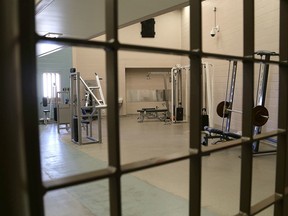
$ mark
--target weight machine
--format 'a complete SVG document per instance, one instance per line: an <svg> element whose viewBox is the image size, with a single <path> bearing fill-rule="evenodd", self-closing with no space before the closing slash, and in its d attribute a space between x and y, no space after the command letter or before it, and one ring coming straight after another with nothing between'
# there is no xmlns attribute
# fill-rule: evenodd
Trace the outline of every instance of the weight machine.
<svg viewBox="0 0 288 216"><path fill-rule="evenodd" d="M178 64L171 69L171 103L170 107L171 111L171 117L172 122L181 122L185 121L183 117L184 116L183 99L183 74L188 71L190 71L190 66L182 66ZM212 117L209 121L209 114L212 109L212 91L211 84L212 86L211 77L211 70L210 70L213 65L207 62L202 62L202 104L203 108L202 125L208 125L210 120L210 122L214 122L213 121Z"/></svg>
<svg viewBox="0 0 288 216"><path fill-rule="evenodd" d="M183 72L187 71L185 70L190 70L189 66L182 66L178 64L176 66L171 69L171 121L175 123L178 122L182 122L184 121L183 116L184 118L183 98L183 87L182 82L183 84L182 76Z"/></svg>
<svg viewBox="0 0 288 216"><path fill-rule="evenodd" d="M257 107L264 107L265 105L266 94L267 86L269 71L269 64L266 62L261 62L260 65L258 83L257 91L256 102ZM262 50L261 51L257 51L255 54L260 56L260 58L266 60L264 61L269 61L272 55L273 56L278 56L278 54L274 52ZM259 151L259 145L260 145L259 141L255 141L253 144L253 153L254 155L275 153L276 151L277 150L267 151ZM260 134L262 129L262 125L260 124L254 124L254 135L259 134ZM265 115L269 117L268 110L262 115ZM257 117L257 113L253 115ZM258 110L254 112L259 112ZM260 121L261 123L261 118Z"/></svg>
<svg viewBox="0 0 288 216"><path fill-rule="evenodd" d="M205 136L203 144L208 146L208 139L219 138L219 141L225 141L240 138L242 135L230 132L230 127L232 112L238 113L242 113L242 111L234 110L232 106L233 106L234 95L236 75L237 69L237 61L234 60L229 62L228 77L226 91L225 100L219 103L217 107L217 113L222 119L222 128L218 129L207 127L205 127L205 131L207 131L209 135ZM257 93L256 96L256 105L252 111L252 120L254 127L253 131L254 135L261 133L261 129L263 125L265 125L269 118L269 113L265 106L265 101L267 86L268 79L269 65L267 62L261 62L260 65ZM269 61L271 56L278 55L274 52L266 51L258 51L254 53L260 56L262 60L263 56L265 61ZM253 143L253 154L262 154L276 152L272 151L259 152L259 141Z"/></svg>
<svg viewBox="0 0 288 216"><path fill-rule="evenodd" d="M60 91L56 93L56 98L57 120L55 119L57 122L57 130L59 134L61 129L66 129L68 132L68 130L70 127L71 122L70 105L69 101L71 100L69 98L70 94L69 89L63 89L63 91Z"/></svg>
<svg viewBox="0 0 288 216"><path fill-rule="evenodd" d="M101 143L102 141L101 113L101 110L107 107L102 90L99 76L95 73L96 82L96 86L88 86L85 81L81 77L79 72L76 72L76 68L70 68L70 89L71 111L71 124L72 122L71 139L72 141L80 145L84 144ZM98 137L93 137L92 122L96 118L96 126L98 130ZM83 107L81 103L83 101L81 95L81 83L84 88L86 92L85 104ZM82 127L86 132L86 138L82 134ZM87 98L91 99L88 103Z"/></svg>

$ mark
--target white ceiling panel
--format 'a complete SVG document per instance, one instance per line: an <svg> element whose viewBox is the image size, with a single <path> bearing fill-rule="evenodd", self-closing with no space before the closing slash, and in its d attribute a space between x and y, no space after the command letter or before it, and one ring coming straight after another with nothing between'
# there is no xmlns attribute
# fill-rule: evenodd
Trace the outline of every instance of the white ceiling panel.
<svg viewBox="0 0 288 216"><path fill-rule="evenodd" d="M63 37L68 37L86 39L90 39L105 33L105 0L41 0L36 5L36 30L39 35L44 35L49 32L63 34ZM188 5L188 0L119 0L119 27L127 26L144 20L153 17L181 8ZM51 49L46 47L41 49L40 45L38 51L38 55L42 55L45 49L45 53Z"/></svg>

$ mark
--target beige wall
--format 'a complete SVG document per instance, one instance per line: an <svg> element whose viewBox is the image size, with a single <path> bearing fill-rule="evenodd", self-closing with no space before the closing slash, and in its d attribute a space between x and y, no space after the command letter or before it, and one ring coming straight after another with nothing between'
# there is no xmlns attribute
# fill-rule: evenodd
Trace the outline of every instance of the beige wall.
<svg viewBox="0 0 288 216"><path fill-rule="evenodd" d="M135 44L171 48L181 48L181 11L175 11L155 18L155 29L156 33L155 38L142 38L140 33L141 31L141 24L136 24L119 30L119 41L123 43ZM120 81L119 90L119 97L124 98L123 104L120 110L120 114L125 115L126 113L126 96L125 73L125 68L163 68L172 67L177 64L181 63L181 56L176 56L144 53L125 51L119 51L119 83ZM77 70L81 72L81 76L85 79L89 79L93 78L93 74L97 71L104 80L103 85L104 90L106 88L105 83L105 53L101 50L82 48L73 48L74 64ZM104 36L99 38L95 38L95 40L104 40Z"/></svg>
<svg viewBox="0 0 288 216"><path fill-rule="evenodd" d="M203 26L202 24L203 46L203 50L206 52L235 55L242 55L243 51L243 9L242 0L207 0L202 3ZM189 10L185 8L182 10L166 14L155 18L156 23L155 26L156 34L155 38L140 38L141 27L140 23L119 30L119 36L120 42L125 43L164 47L175 48L189 49ZM279 24L279 4L277 0L259 0L255 2L255 34L256 38L255 43L255 50L268 50L278 52ZM126 104L125 68L139 68L172 67L179 63L183 65L189 64L188 58L176 56L153 54L139 53L124 51L119 51L119 80L121 84L119 86L119 96L124 98L124 102L121 110L121 114L126 114ZM91 79L96 71L105 81L105 53L101 50L78 48L74 48L73 52L74 58L74 64L85 79ZM227 81L228 61L209 59L203 59L213 65L213 79L214 83L213 92L213 104L215 110L218 103L224 99ZM277 112L278 68L274 66L270 66L269 79L266 101L266 105L270 113L270 118L267 124L265 125L264 130L271 130L277 128ZM237 81L235 89L234 105L234 109L241 110L242 102L242 64L238 61ZM220 27L220 32L213 38L209 35L214 22L214 16L213 7L217 8L217 23ZM231 126L233 130L237 131L241 130L241 123L242 115L234 113ZM222 119L214 112L214 126L221 125ZM258 80L258 75L259 65L255 65L255 80ZM100 40L105 40L104 36L95 39Z"/></svg>
<svg viewBox="0 0 288 216"><path fill-rule="evenodd" d="M243 6L242 0L223 0L219 1L215 0L207 0L202 2L202 15L203 19L202 32L203 39L202 44L204 52L209 52L222 54L239 55L243 55ZM255 51L260 50L268 50L278 52L279 24L279 2L276 0L260 0L255 2ZM266 99L266 106L269 110L270 116L268 123L264 126L263 130L272 130L277 128L278 78L278 68L271 64L269 72L269 78ZM213 102L215 110L218 103L224 100L227 82L227 75L229 62L212 59L204 59L214 65L214 73ZM237 80L235 88L234 104L233 105L234 109L241 110L242 102L242 64L238 61ZM182 49L189 49L189 31L187 30L189 25L189 10L185 8L182 14L182 26L183 30L182 39ZM232 116L231 129L237 131L241 130L242 115L235 113ZM220 26L220 32L213 39L210 35L211 28L214 24L214 15L213 8L216 7L216 24ZM222 120L214 111L214 122L216 127L222 125ZM257 87L259 65L255 64L255 92ZM187 64L187 59L181 62Z"/></svg>

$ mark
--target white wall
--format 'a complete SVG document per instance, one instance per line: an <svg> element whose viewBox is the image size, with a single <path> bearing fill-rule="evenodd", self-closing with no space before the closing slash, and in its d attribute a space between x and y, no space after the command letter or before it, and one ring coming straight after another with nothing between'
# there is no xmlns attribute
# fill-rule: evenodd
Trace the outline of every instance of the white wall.
<svg viewBox="0 0 288 216"><path fill-rule="evenodd" d="M243 56L243 5L242 0L207 0L202 2L202 43L203 51L206 52ZM279 24L279 2L276 0L261 0L255 2L255 51L260 50L268 50L278 52ZM222 119L216 115L216 110L217 104L224 100L227 82L228 65L228 61L212 59L203 59L214 64L214 73L213 102L215 110L214 115L215 127L222 125ZM266 106L270 112L270 119L263 129L270 130L277 128L277 120L278 76L278 68L272 65L270 67L267 93L266 98ZM233 108L241 111L242 103L242 63L238 61L237 80L235 88L235 92ZM189 9L185 8L182 14L182 26L183 30L182 39L182 49L189 49ZM231 129L237 131L241 130L242 115L233 113L231 125ZM213 38L209 35L214 23L214 7L216 7L216 24L220 26L220 32ZM258 75L259 65L255 64L255 80L258 81ZM187 58L182 63L187 64ZM255 83L255 92L257 87L257 83Z"/></svg>
<svg viewBox="0 0 288 216"><path fill-rule="evenodd" d="M173 48L181 48L181 11L175 11L155 18L155 31L156 33L155 38L142 38L140 33L141 31L141 24L139 23L119 30L119 41L123 43L136 44L160 47ZM144 53L125 51L119 51L119 68L118 66L119 74L119 97L125 98L120 112L124 115L126 114L126 97L125 72L125 68L162 68L171 67L171 68L177 64L181 63L181 56L162 55L158 54ZM104 90L106 87L105 83L106 78L105 73L106 69L105 64L105 52L102 50L83 48L73 48L74 61L74 65L81 74L84 79L93 79L94 72L97 72L104 79L103 86ZM105 36L94 39L96 40L104 40Z"/></svg>
<svg viewBox="0 0 288 216"><path fill-rule="evenodd" d="M207 0L202 2L202 11L203 23L202 27L203 45L203 50L206 52L242 56L243 52L243 6L242 0ZM120 42L124 43L163 47L189 49L189 10L186 8L181 11L175 11L155 18L156 23L155 26L156 34L155 38L141 38L141 24L139 23L119 30L119 36ZM268 50L278 52L279 24L279 4L277 0L259 0L255 2L255 50ZM190 59L177 56L120 51L119 58L119 96L124 98L124 102L121 110L121 114L126 114L126 104L125 68L173 67L177 64L188 65ZM105 73L106 69L105 64L105 52L101 50L82 48L73 48L73 62L75 67L81 72L81 76L85 79L92 79L95 72L99 73L101 77L106 78ZM224 99L227 81L228 66L229 62L225 60L207 59L203 60L214 64L214 72L213 103L215 111L213 117L216 124L211 126L220 126L222 123L222 119L216 115L216 105ZM268 122L264 127L264 130L271 130L277 128L277 124L278 80L278 68L271 64L269 74L269 80L266 101L266 106L270 112L270 118ZM235 94L233 108L238 110L242 110L242 64L238 61L237 82L235 88ZM237 131L241 130L242 115L234 113L232 119L231 129ZM213 39L210 35L211 28L214 26L214 7L216 7L216 24L220 26L220 31ZM259 64L255 64L255 80L258 79ZM105 40L105 36L95 38L95 40Z"/></svg>

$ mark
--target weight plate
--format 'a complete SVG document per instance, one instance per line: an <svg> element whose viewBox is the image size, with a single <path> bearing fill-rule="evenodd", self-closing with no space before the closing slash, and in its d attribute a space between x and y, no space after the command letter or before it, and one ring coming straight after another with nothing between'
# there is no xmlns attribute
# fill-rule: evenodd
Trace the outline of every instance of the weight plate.
<svg viewBox="0 0 288 216"><path fill-rule="evenodd" d="M221 118L225 117L224 118L228 117L229 112L226 110L228 107L229 109L230 103L228 102L223 101L221 102L217 105L216 113L217 111L218 116L223 117ZM225 105L225 108L224 107Z"/></svg>
<svg viewBox="0 0 288 216"><path fill-rule="evenodd" d="M252 111L252 120L254 125L259 127L265 125L268 120L269 116L269 112L268 111L264 106L259 105L255 107L254 107Z"/></svg>

